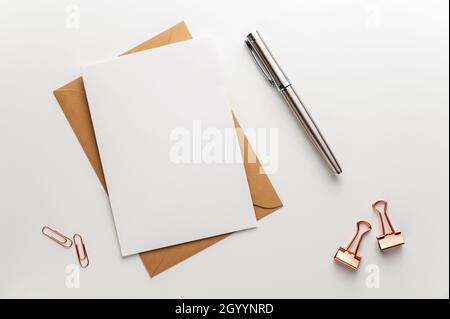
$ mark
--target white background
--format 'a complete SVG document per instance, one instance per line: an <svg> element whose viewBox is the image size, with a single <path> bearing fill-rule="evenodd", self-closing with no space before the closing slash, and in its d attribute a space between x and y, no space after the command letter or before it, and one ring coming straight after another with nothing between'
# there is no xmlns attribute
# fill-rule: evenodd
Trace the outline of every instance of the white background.
<svg viewBox="0 0 450 319"><path fill-rule="evenodd" d="M358 298L449 297L449 181L448 134L449 130L448 69L448 1L438 1L157 1L34 1L0 0L0 230L0 297L143 297L147 298L182 297L354 297ZM271 179L285 205L283 209L261 221L258 229L234 235L154 278L150 279L138 257L121 258L107 198L51 91L78 76L81 64L115 56L184 19L194 36L211 35L220 41L235 109L243 127L279 128L279 167ZM271 89L256 68L243 43L245 35L256 28L260 30L283 66L335 151L344 171L340 178L333 178L277 93ZM66 266L77 261L74 252L64 250L44 237L39 230L47 223L68 233L81 232L84 236L91 259L91 267L81 272L80 289L66 289ZM379 223L369 204L379 197L389 200L392 221L403 234L407 244L401 248L382 255L377 247L375 237L380 231ZM363 258L360 270L353 273L333 263L332 258L339 245L346 244L353 234L356 220L363 218L372 222L374 228L359 250ZM80 14L80 28L69 28L66 22L70 3L76 5ZM380 277L380 288L367 288L368 265L377 265Z"/></svg>

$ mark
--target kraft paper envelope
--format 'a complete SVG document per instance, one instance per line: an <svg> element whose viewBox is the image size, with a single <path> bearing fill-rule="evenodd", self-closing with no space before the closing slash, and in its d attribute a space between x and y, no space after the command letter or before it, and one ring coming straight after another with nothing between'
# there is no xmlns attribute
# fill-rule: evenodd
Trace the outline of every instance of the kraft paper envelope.
<svg viewBox="0 0 450 319"><path fill-rule="evenodd" d="M74 132L105 190L107 190L101 162L82 79L79 77L53 92ZM252 161L245 160L244 164L254 208L257 220L283 207L281 201L248 142L240 127L236 117L233 118L238 132L240 146L245 159L257 159ZM184 260L228 236L228 234L213 237L150 251L139 254L150 276L154 276ZM124 53L128 54L186 40L193 39L184 22L182 22Z"/></svg>

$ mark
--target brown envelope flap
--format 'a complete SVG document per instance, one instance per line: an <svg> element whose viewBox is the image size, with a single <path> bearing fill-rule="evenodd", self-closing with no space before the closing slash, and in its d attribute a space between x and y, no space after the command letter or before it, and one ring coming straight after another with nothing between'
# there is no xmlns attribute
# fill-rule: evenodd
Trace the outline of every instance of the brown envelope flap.
<svg viewBox="0 0 450 319"><path fill-rule="evenodd" d="M158 47L174 43L188 40L193 38L192 37L184 22L181 22L167 30L148 40L129 50L122 54L124 55L140 51Z"/></svg>
<svg viewBox="0 0 450 319"><path fill-rule="evenodd" d="M154 276L183 261L223 239L227 237L229 234L221 235L181 244L141 253L139 255L150 276ZM269 209L262 208L254 206L257 219L260 219L268 215L281 208L281 206Z"/></svg>
<svg viewBox="0 0 450 319"><path fill-rule="evenodd" d="M194 255L200 251L210 246L223 239L229 235L221 235L185 243L177 245L154 250L142 253L139 254L150 276L154 276L171 267Z"/></svg>
<svg viewBox="0 0 450 319"><path fill-rule="evenodd" d="M248 141L234 113L233 112L233 117L237 131L238 138L240 143L242 154L244 158L244 164L252 198L253 204L262 208L274 208L281 207L282 203L269 179L265 173L263 168L260 162Z"/></svg>
<svg viewBox="0 0 450 319"><path fill-rule="evenodd" d="M106 184L101 162L94 130L83 84L82 78L80 77L53 92L73 130L91 164L95 171L103 187L106 191Z"/></svg>

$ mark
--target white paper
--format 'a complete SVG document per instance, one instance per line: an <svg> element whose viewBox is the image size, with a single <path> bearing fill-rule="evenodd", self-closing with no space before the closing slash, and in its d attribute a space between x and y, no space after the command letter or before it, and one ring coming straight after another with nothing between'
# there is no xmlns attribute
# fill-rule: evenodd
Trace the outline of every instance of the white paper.
<svg viewBox="0 0 450 319"><path fill-rule="evenodd" d="M183 42L124 56L84 67L82 73L103 166L116 227L123 256L222 234L255 227L256 221L243 163L174 163L169 155L175 143L170 137L176 128L184 128L190 132L192 138L194 121L200 121L203 128L217 128L223 133L225 129L234 127L229 103L224 86L217 52L211 39L203 38Z"/></svg>

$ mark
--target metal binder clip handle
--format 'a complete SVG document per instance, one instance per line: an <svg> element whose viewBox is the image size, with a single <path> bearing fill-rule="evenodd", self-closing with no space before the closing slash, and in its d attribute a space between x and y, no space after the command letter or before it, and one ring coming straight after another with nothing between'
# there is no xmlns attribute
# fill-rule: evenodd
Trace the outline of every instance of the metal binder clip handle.
<svg viewBox="0 0 450 319"><path fill-rule="evenodd" d="M377 237L379 247L382 251L403 245L405 243L402 235L400 231L396 231L387 213L387 209L388 205L387 201L383 200L378 200L372 204L372 207L377 214L379 215L381 223L382 230L382 234ZM385 225L383 219L383 215L387 222L390 229L390 233L386 233ZM383 207L383 213L376 207L381 204Z"/></svg>

